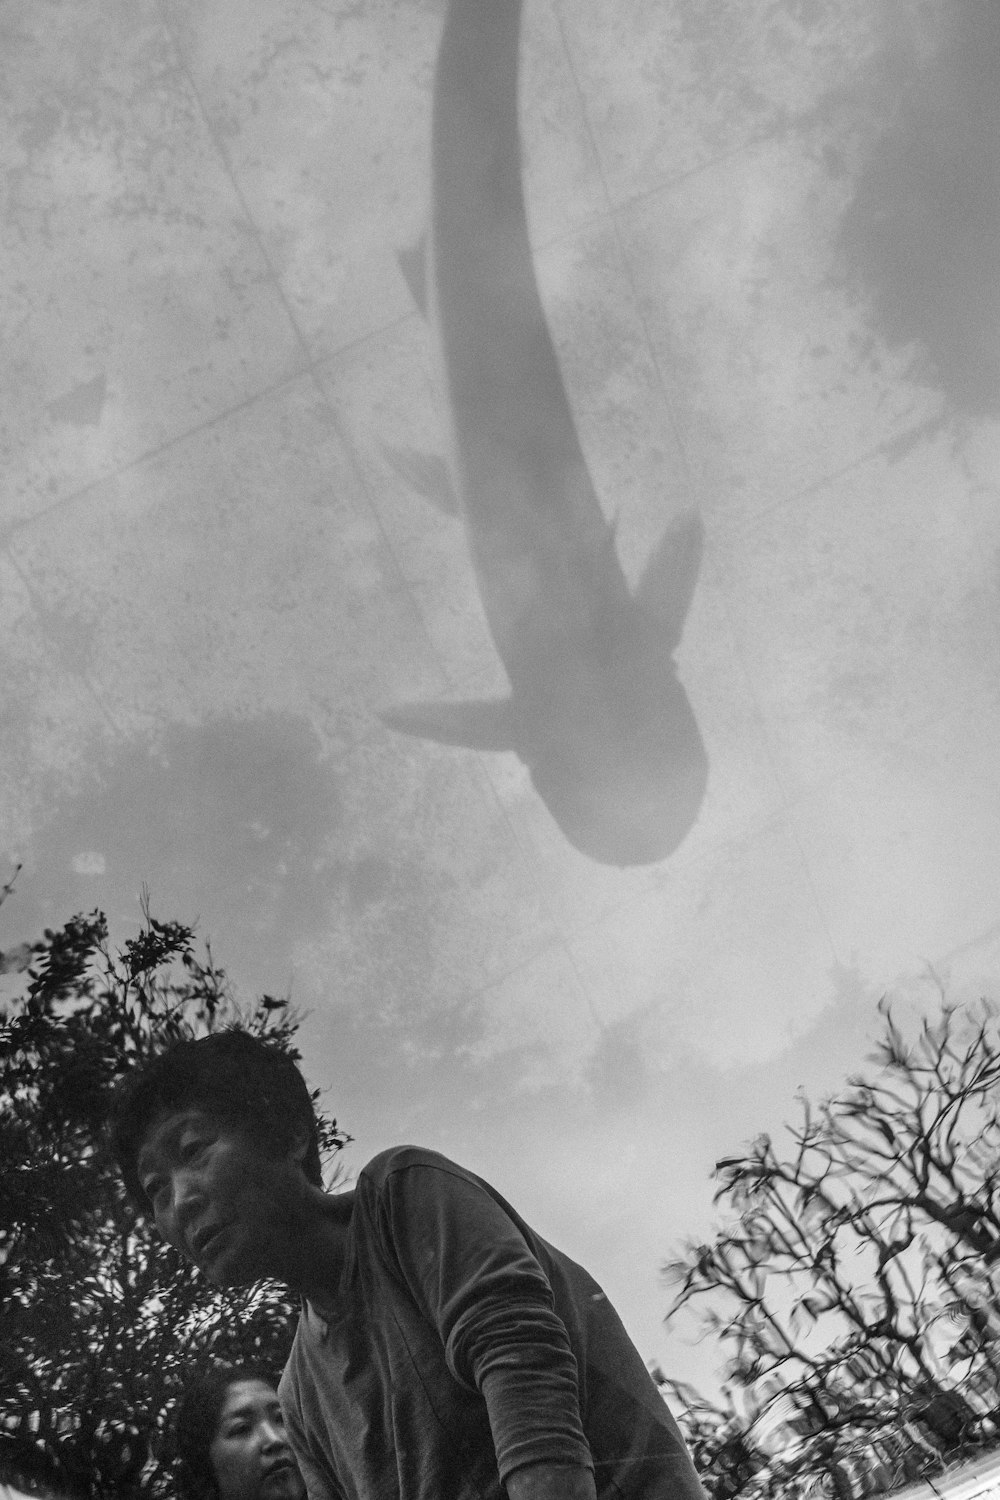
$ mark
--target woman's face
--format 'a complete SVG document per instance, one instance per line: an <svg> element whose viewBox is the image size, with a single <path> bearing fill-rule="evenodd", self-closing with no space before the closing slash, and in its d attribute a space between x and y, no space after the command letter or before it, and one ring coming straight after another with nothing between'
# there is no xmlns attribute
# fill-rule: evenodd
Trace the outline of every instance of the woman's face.
<svg viewBox="0 0 1000 1500"><path fill-rule="evenodd" d="M221 1500L304 1500L305 1486L286 1435L283 1417L276 1392L264 1381L255 1379L233 1381L228 1388L209 1455Z"/></svg>

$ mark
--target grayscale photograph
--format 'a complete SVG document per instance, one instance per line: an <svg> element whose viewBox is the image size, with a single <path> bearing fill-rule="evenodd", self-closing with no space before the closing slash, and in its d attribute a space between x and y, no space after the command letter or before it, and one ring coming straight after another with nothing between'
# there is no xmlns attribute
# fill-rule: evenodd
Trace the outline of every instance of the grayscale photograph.
<svg viewBox="0 0 1000 1500"><path fill-rule="evenodd" d="M0 1500L1000 1500L1000 4L971 0L0 0Z"/></svg>

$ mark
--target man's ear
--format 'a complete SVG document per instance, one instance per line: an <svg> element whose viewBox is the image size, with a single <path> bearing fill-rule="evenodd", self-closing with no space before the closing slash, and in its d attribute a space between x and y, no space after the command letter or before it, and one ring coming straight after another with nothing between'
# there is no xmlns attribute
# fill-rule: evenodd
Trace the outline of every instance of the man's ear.
<svg viewBox="0 0 1000 1500"><path fill-rule="evenodd" d="M305 1161L310 1149L310 1137L306 1126L299 1124L293 1127L288 1148L288 1153L292 1160L301 1166Z"/></svg>

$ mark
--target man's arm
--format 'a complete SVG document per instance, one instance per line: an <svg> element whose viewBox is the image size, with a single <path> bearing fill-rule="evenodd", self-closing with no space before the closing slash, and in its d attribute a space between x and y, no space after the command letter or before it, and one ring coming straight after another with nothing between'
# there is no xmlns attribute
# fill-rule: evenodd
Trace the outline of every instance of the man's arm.
<svg viewBox="0 0 1000 1500"><path fill-rule="evenodd" d="M536 1464L517 1469L508 1476L506 1483L509 1500L596 1500L596 1487L593 1473L590 1469L560 1464Z"/></svg>
<svg viewBox="0 0 1000 1500"><path fill-rule="evenodd" d="M442 1158L432 1162L419 1159L393 1171L382 1190L380 1210L386 1245L395 1257L417 1303L442 1338L447 1365L461 1385L479 1391L485 1401L502 1482L525 1492L515 1500L594 1500L593 1461L581 1420L577 1366L567 1329L555 1311L552 1290L544 1270L511 1217L480 1182Z"/></svg>
<svg viewBox="0 0 1000 1500"><path fill-rule="evenodd" d="M278 1388L285 1420L285 1429L295 1455L299 1471L305 1484L307 1500L343 1500L342 1494L329 1475L318 1466L312 1457L299 1421L294 1401L288 1388L282 1389L285 1384L284 1378Z"/></svg>

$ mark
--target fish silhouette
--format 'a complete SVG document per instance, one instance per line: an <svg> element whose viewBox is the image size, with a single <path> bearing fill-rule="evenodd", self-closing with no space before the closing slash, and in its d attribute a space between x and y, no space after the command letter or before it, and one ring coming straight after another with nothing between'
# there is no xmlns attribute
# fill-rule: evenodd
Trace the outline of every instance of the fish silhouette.
<svg viewBox="0 0 1000 1500"><path fill-rule="evenodd" d="M495 701L407 703L382 713L385 724L407 734L484 751L514 751L527 764L533 784L570 843L596 861L622 866L661 860L677 847L697 817L707 780L707 757L674 661L703 550L701 518L692 510L671 523L632 593L587 469L536 283L522 187L517 87L521 0L450 0L433 85L431 227L424 243L399 262L436 335L450 430L450 462L407 451L384 450L413 487L462 517L488 626L510 681L510 697Z"/></svg>

